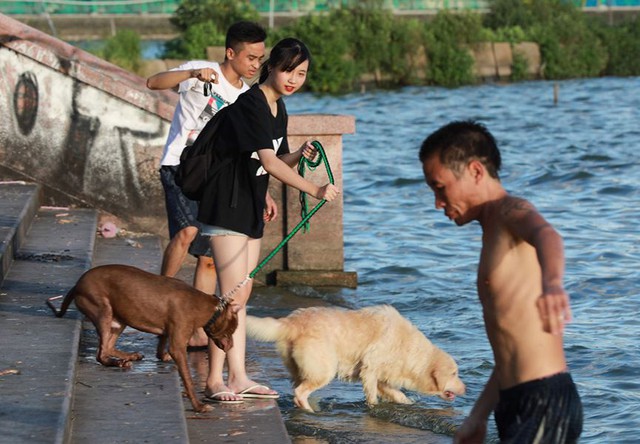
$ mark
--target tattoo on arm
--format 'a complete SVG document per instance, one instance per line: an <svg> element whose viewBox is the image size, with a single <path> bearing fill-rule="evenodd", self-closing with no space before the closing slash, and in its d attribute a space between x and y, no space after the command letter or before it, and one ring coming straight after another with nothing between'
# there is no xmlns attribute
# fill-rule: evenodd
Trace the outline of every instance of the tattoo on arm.
<svg viewBox="0 0 640 444"><path fill-rule="evenodd" d="M537 212L531 203L523 199L517 198L511 198L502 206L502 212L505 218L516 223L524 219L533 214L537 214ZM540 218L542 223L540 223L535 226L531 226L531 230L528 237L533 238L537 237L540 232L552 226L545 220Z"/></svg>
<svg viewBox="0 0 640 444"><path fill-rule="evenodd" d="M512 198L507 200L504 204L502 208L503 215L509 218L514 216L518 213L526 212L524 214L517 214L517 216L521 217L532 211L531 203L519 198Z"/></svg>

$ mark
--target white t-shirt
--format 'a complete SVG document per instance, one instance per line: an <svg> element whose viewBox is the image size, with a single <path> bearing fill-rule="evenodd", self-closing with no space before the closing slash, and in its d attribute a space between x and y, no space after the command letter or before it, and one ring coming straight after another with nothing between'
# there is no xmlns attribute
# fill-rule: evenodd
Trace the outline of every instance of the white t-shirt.
<svg viewBox="0 0 640 444"><path fill-rule="evenodd" d="M214 69L218 74L218 83L211 83L212 91L210 96L204 96L204 83L196 78L191 78L179 83L179 101L176 107L160 164L170 166L180 164L180 156L185 146L191 145L207 122L223 107L236 101L239 95L250 87L242 80L242 87L238 88L230 84L222 74L219 63L206 61L190 61L171 70L175 71L199 69L207 67Z"/></svg>

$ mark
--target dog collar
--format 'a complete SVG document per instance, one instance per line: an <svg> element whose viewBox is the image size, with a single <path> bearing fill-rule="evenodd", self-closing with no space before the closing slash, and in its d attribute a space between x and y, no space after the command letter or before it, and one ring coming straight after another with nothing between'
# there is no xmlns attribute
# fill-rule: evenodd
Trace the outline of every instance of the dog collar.
<svg viewBox="0 0 640 444"><path fill-rule="evenodd" d="M208 332L209 330L217 320L229 303L228 299L220 297L214 294L214 295L219 301L219 303L211 318L208 320L204 327L205 333L209 334Z"/></svg>

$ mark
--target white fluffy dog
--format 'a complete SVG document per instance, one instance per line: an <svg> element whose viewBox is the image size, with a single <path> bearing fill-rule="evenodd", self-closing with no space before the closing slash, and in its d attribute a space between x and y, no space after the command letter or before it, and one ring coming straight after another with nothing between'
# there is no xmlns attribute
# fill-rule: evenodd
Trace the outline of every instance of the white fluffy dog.
<svg viewBox="0 0 640 444"><path fill-rule="evenodd" d="M403 388L429 395L436 395L446 400L453 400L456 395L464 395L465 386L458 376L458 366L451 356L434 345L413 325L389 305L379 305L358 310L318 307L298 309L286 317L278 319L247 316L247 335L259 341L274 342L292 378L294 387L294 402L300 408L313 411L308 402L309 395L314 391L328 384L336 377L348 381L361 381L368 405L376 405L378 397L393 402L407 404L412 403L399 389Z"/></svg>

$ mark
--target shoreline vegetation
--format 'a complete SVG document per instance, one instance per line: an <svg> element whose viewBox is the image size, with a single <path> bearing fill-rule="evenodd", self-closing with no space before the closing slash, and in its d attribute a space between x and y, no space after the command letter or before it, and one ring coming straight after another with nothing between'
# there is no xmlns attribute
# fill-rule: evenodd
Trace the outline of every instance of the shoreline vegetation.
<svg viewBox="0 0 640 444"><path fill-rule="evenodd" d="M359 1L356 7L334 9L322 14L309 14L269 31L268 45L290 34L304 41L313 50L313 75L307 80L307 90L316 93L341 94L360 90L366 85L381 88L426 85L456 87L481 83L487 80L516 81L536 79L554 80L608 76L640 76L640 58L633 56L640 53L640 20L633 16L614 25L608 23L605 18L586 14L573 4L558 0L490 0L488 12L441 11L429 18L401 17L382 7L382 0ZM162 59L170 65L171 61L208 58L207 48L223 45L227 26L238 20L260 21L260 15L250 4L228 0L184 0L170 20L178 30L178 36L166 42ZM121 30L108 40L98 55L113 63L137 73L151 69L140 57L140 36L133 30Z"/></svg>

